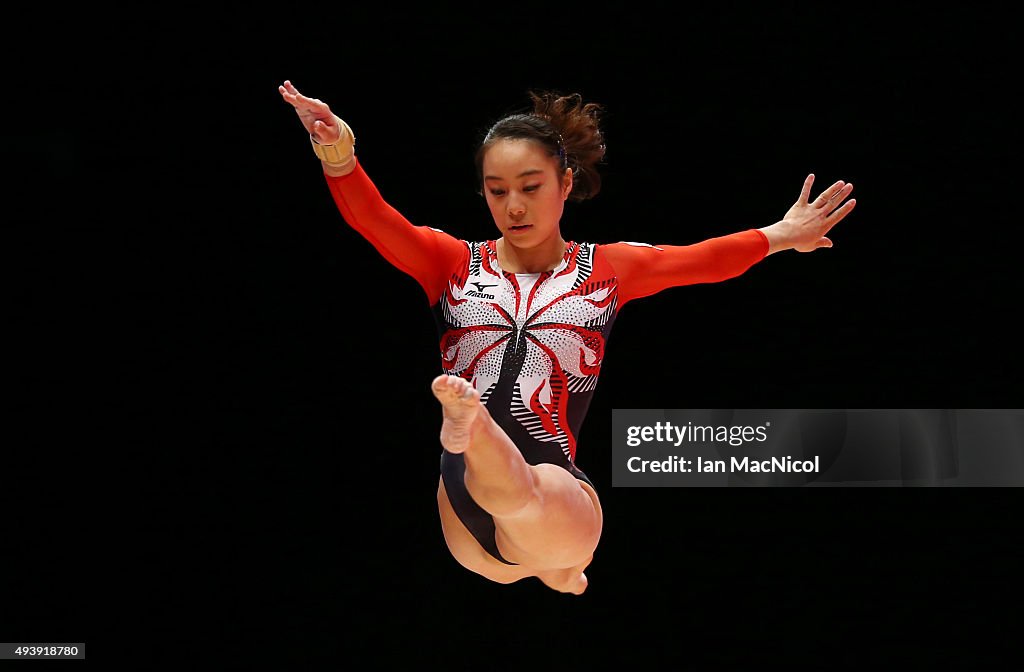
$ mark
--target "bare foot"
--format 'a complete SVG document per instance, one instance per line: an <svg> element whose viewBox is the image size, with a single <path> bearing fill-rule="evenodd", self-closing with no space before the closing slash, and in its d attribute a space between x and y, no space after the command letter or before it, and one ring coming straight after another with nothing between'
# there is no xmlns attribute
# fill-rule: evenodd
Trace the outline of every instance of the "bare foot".
<svg viewBox="0 0 1024 672"><path fill-rule="evenodd" d="M443 422L440 438L443 448L452 453L463 453L467 448L470 441L472 425L482 407L479 392L466 380L458 376L442 375L434 379L431 386L433 392L443 406Z"/></svg>

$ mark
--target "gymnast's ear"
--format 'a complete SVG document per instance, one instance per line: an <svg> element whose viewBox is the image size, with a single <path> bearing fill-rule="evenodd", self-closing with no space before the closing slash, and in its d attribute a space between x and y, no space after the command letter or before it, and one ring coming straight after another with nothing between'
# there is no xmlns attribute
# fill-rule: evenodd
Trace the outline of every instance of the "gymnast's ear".
<svg viewBox="0 0 1024 672"><path fill-rule="evenodd" d="M572 190L573 182L573 172L571 168L567 168L562 178L563 192L563 200L567 199Z"/></svg>

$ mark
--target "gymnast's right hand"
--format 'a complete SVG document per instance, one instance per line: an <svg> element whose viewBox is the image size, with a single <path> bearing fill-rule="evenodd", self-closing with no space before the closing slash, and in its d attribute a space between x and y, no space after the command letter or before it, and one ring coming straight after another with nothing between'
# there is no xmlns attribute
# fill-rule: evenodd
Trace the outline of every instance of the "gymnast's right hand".
<svg viewBox="0 0 1024 672"><path fill-rule="evenodd" d="M304 127L313 137L317 143L324 145L332 145L338 142L341 138L343 130L338 118L332 113L328 105L320 100L303 96L290 81L286 80L279 88L282 97L295 108L297 114Z"/></svg>

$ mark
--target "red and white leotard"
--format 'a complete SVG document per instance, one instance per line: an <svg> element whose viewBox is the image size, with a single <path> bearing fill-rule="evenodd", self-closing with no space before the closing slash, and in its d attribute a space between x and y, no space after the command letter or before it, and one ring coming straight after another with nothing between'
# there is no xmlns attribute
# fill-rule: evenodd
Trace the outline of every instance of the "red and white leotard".
<svg viewBox="0 0 1024 672"><path fill-rule="evenodd" d="M739 275L766 256L769 242L762 232L752 229L684 246L618 242L610 244L567 242L561 262L551 271L529 274L509 273L499 267L494 240L462 241L436 228L414 225L385 202L358 162L352 173L340 177L326 176L333 197L345 221L369 241L394 266L416 279L426 294L437 322L442 370L472 382L493 419L508 434L529 464L556 463L582 479L590 481L575 465L576 439L595 389L605 354L605 345L618 310L628 302L675 286L722 281Z"/></svg>

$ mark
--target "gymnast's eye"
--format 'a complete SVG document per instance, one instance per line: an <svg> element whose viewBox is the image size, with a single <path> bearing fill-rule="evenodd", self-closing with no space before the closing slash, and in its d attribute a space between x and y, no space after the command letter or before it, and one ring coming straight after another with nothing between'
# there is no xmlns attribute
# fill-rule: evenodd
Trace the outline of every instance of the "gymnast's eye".
<svg viewBox="0 0 1024 672"><path fill-rule="evenodd" d="M524 187L523 191L527 192L531 192L536 191L539 187L541 185L531 185Z"/></svg>
<svg viewBox="0 0 1024 672"><path fill-rule="evenodd" d="M490 193L495 196L499 196L504 194L504 190L499 190L494 189L490 190Z"/></svg>

